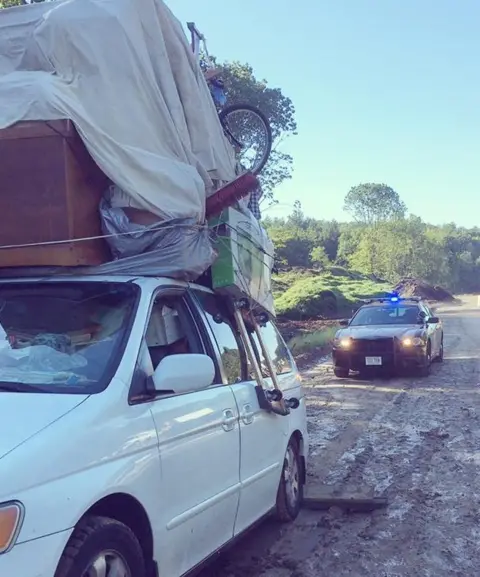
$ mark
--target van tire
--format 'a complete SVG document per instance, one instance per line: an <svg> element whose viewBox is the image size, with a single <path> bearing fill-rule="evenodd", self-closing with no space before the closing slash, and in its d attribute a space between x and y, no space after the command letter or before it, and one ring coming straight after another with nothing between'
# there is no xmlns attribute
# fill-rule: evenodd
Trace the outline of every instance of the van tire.
<svg viewBox="0 0 480 577"><path fill-rule="evenodd" d="M69 540L61 558L54 577L82 577L95 561L99 557L106 551L119 558L134 577L147 577L144 556L139 541L131 529L125 525L115 520L105 517L91 516L85 518L78 524Z"/></svg>
<svg viewBox="0 0 480 577"><path fill-rule="evenodd" d="M303 473L302 475L303 462L300 453L299 445L296 439L292 437L288 445L285 457L278 489L275 510L275 516L277 520L284 523L294 521L300 512L303 500Z"/></svg>

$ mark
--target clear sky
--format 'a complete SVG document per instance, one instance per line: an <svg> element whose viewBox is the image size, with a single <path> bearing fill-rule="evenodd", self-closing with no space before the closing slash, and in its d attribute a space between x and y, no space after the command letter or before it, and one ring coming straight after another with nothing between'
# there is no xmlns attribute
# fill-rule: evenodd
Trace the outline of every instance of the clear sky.
<svg viewBox="0 0 480 577"><path fill-rule="evenodd" d="M181 21L194 21L207 38L209 51L222 60L239 60L251 64L257 77L266 78L272 87L280 87L292 100L296 108L298 134L281 146L294 156L294 175L292 180L280 186L276 194L281 206L269 211L272 216L290 213L294 200L300 200L305 213L316 218L344 220L343 199L351 186L363 182L384 182L396 189L412 213L432 223L454 222L464 226L480 226L480 0L203 0L166 0Z"/></svg>

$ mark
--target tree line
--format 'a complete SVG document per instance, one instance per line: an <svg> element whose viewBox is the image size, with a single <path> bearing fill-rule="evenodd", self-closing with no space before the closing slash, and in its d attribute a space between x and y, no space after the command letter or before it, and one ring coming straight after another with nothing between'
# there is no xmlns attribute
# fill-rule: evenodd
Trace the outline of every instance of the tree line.
<svg viewBox="0 0 480 577"><path fill-rule="evenodd" d="M407 207L395 190L385 184L367 183L353 187L346 195L344 208L353 218L352 222L344 223L316 219L305 216L298 202L289 218L267 218L264 223L275 246L277 263L280 268L302 267L322 269L334 264L380 279L395 283L403 278L420 278L458 293L480 291L480 228L467 229L451 223L438 226L423 222L421 218L407 214Z"/></svg>

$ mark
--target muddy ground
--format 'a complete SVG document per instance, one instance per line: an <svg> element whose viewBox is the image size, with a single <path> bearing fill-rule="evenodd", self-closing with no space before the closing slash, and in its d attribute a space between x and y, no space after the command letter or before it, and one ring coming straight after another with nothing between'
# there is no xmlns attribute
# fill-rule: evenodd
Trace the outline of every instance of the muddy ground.
<svg viewBox="0 0 480 577"><path fill-rule="evenodd" d="M249 534L215 564L202 572L202 577L474 577L479 574L480 542L480 313L476 297L464 297L462 306L444 305L437 309L444 322L446 355L444 364L435 365L429 378L408 377L366 381L356 379L336 380L325 365L318 366L306 376L311 450L308 473L308 489L312 494L386 496L389 502L388 508L369 514L345 514L335 508L326 513L304 510L295 524L281 527L268 521Z"/></svg>

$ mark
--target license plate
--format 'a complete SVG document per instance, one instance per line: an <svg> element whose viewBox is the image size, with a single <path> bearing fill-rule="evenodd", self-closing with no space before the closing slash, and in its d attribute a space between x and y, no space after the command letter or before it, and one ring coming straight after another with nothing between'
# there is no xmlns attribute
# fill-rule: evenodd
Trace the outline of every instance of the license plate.
<svg viewBox="0 0 480 577"><path fill-rule="evenodd" d="M368 366L381 366L382 364L382 357L365 357L365 364Z"/></svg>

